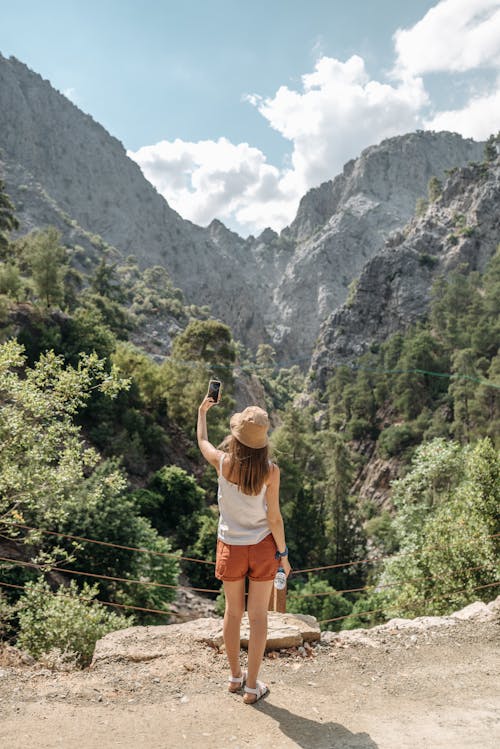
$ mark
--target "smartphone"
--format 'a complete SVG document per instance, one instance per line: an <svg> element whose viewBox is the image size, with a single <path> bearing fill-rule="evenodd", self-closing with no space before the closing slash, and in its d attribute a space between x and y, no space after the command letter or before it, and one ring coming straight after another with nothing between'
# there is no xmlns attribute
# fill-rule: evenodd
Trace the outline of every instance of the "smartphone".
<svg viewBox="0 0 500 749"><path fill-rule="evenodd" d="M221 391L222 383L217 380L210 380L208 390L208 397L212 399L216 403L220 402L221 395Z"/></svg>

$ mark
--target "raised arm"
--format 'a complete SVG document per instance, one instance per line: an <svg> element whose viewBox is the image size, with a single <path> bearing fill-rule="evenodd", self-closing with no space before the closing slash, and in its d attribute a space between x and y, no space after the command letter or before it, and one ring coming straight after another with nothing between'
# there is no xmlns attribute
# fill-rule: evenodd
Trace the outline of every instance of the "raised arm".
<svg viewBox="0 0 500 749"><path fill-rule="evenodd" d="M282 516L279 505L280 470L276 465L272 465L269 481L266 492L267 514L268 524L277 545L278 551L283 552L286 547L284 525ZM281 558L281 565L288 576L291 568L287 555Z"/></svg>
<svg viewBox="0 0 500 749"><path fill-rule="evenodd" d="M221 452L208 440L207 423L206 415L208 410L216 403L212 399L206 396L200 405L198 410L197 433L197 439L200 450L207 461L217 469L218 469Z"/></svg>

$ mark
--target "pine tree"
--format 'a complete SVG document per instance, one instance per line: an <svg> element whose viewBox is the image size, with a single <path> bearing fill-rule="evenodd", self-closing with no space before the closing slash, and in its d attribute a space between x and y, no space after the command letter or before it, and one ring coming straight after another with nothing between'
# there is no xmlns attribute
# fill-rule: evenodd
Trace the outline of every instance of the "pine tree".
<svg viewBox="0 0 500 749"><path fill-rule="evenodd" d="M61 303L64 298L64 279L68 266L67 251L61 244L61 235L55 227L50 227L46 229L32 232L23 239L19 246L22 259L27 265L31 272L37 293L39 297L47 307Z"/></svg>
<svg viewBox="0 0 500 749"><path fill-rule="evenodd" d="M8 195L4 189L4 181L0 179L0 261L8 258L9 254L9 245L8 234L19 227L19 224L14 212L14 207Z"/></svg>

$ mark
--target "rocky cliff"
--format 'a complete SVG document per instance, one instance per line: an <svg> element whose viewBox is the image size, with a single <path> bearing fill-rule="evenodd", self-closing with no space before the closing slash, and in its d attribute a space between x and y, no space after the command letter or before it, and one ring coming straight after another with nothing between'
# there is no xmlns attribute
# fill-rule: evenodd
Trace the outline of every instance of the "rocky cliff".
<svg viewBox="0 0 500 749"><path fill-rule="evenodd" d="M99 254L99 243L91 240L96 234L124 255L134 254L142 266L161 264L167 268L175 284L183 289L187 302L211 306L213 314L230 325L236 337L254 348L260 342L274 343L281 363L296 361L306 367L322 322L345 301L349 285L392 232L404 225L413 213L417 198L425 194L428 180L433 174L442 177L444 170L481 157L482 145L449 133L416 133L391 139L365 150L358 159L347 163L342 174L304 195L294 222L279 235L269 229L244 241L217 221L204 229L182 219L144 177L136 164L128 158L122 144L35 73L16 59L0 57L0 147L7 190L17 206L23 232L50 223L58 225L66 242L80 245L91 254Z"/></svg>
<svg viewBox="0 0 500 749"><path fill-rule="evenodd" d="M427 184L432 175L443 176L446 169L481 157L483 146L470 140L466 141L456 134L420 132L390 139L364 150L358 159L347 163L341 175L306 194L302 200L296 218L275 243L280 249L274 256L276 260L271 272L275 277L272 300L266 320L267 330L285 357L308 359L319 332L321 323L346 300L349 286L365 265L378 251L392 231L404 226L414 212L417 199L427 194ZM265 274L264 257L270 257L266 249L254 248Z"/></svg>
<svg viewBox="0 0 500 749"><path fill-rule="evenodd" d="M404 329L425 315L429 305L432 284L439 275L447 275L464 263L469 271L483 271L488 261L496 250L500 237L500 159L488 164L473 164L454 171L444 184L440 197L430 205L424 215L412 219L403 231L398 231L387 240L384 247L363 269L350 300L332 314L323 325L312 360L315 387L323 388L333 368L338 364L351 362L374 342L380 342L397 331Z"/></svg>

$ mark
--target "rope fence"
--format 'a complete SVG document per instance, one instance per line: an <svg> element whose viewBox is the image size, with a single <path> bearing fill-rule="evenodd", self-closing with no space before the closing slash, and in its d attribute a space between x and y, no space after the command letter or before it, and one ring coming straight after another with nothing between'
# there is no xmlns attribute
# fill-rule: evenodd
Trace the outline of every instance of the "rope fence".
<svg viewBox="0 0 500 749"><path fill-rule="evenodd" d="M58 567L46 562L40 563L14 559L10 557L0 556L0 562L34 569L44 572L53 570L65 574L89 577L94 579L175 590L187 590L195 592L218 594L221 590L184 585L175 585L144 579L139 580ZM179 559L197 563L214 565L214 562L188 557L183 557L176 553L160 552L139 547L126 546L84 537L37 528L23 524L9 521L10 525L29 531L33 531L109 547ZM364 585L360 587L312 593L300 593L292 590L287 593L292 599L313 598L377 590L396 587L409 583L415 583L432 580L443 580L452 579L449 575L409 578L401 582ZM314 567L292 571L295 575L345 567L409 555L409 552L395 555L387 555L348 562ZM167 617L168 613L162 610L94 599L105 605L163 615ZM286 608L286 599L287 591L280 591L279 599L271 594L270 608L284 612ZM320 621L321 624L352 617L380 613L384 609L375 609L371 611L355 613ZM485 535L479 534L469 539L470 544L481 538L499 538L500 533ZM467 567L462 572L472 572L488 568L490 564ZM447 543L429 547L425 547L420 551L429 551L448 547ZM0 581L0 585L12 588L25 589L22 586ZM498 583L492 583L467 589L461 592L494 586Z"/></svg>
<svg viewBox="0 0 500 749"><path fill-rule="evenodd" d="M449 591L446 595L436 597L428 599L426 599L426 603L434 602L444 600L450 595L462 593L466 593L481 589L489 588L491 587L500 586L500 581L494 581L496 582L471 587L458 590ZM321 620L317 623L322 624L329 623L355 617L361 617L369 614L378 613L384 611L383 607L369 611L365 611L353 613L329 619ZM402 607L409 610L415 609L417 605L408 604L408 605Z"/></svg>
<svg viewBox="0 0 500 749"><path fill-rule="evenodd" d="M101 599L95 598L81 597L85 600L90 601L95 601L105 605L117 607L125 609L131 609L146 612L160 614L164 616L168 616L169 612L156 609L135 606L128 604L121 604L114 602L104 601ZM0 586L2 586L24 590L25 586L0 581ZM61 593L59 588L58 594L70 598L71 596ZM52 592L54 596L56 594Z"/></svg>
<svg viewBox="0 0 500 749"><path fill-rule="evenodd" d="M108 547L148 554L208 565L215 566L215 562L191 557L182 556L174 552L162 552L139 547L127 546L79 536L34 527L8 520L5 524L31 531L60 537ZM345 568L362 564L372 564L388 558L396 558L409 556L414 552L404 552L397 554L387 554L364 559L294 570L290 574L297 575L320 571ZM479 534L470 538L470 543L481 538L500 538L500 533L484 535ZM448 548L447 544L439 544L423 548L421 552L433 551L437 549ZM210 590L203 590L203 592L215 592ZM354 592L359 589L354 589L348 592Z"/></svg>
<svg viewBox="0 0 500 749"><path fill-rule="evenodd" d="M344 367L352 371L365 371L376 375L409 374L425 375L433 377L452 379L465 379L489 387L500 389L500 385L485 378L458 372L438 372L419 368L399 369L386 369L354 364L347 362L339 364L331 365L330 369L336 369ZM202 367L209 371L241 369L242 371L276 370L281 368L276 364L261 364L254 362L219 364L213 364L201 361L176 359L172 357L165 357L172 364L193 369ZM297 357L287 360L287 367L306 362L311 362L311 357Z"/></svg>
<svg viewBox="0 0 500 749"><path fill-rule="evenodd" d="M55 571L75 575L80 575L105 580L150 586L171 589L181 589L199 592L214 593L219 593L219 590L213 589L198 588L193 586L175 585L146 580L138 580L118 577L94 573L78 570L74 570L53 566L46 563L35 563L22 560L15 560L11 558L0 556L0 561L7 562L15 565L19 565L38 569L41 571Z"/></svg>
<svg viewBox="0 0 500 749"><path fill-rule="evenodd" d="M95 601L104 605L157 614L164 616L168 616L168 612L156 609L135 606L128 604L121 604L96 598L93 599L87 598L82 599L87 600ZM461 593L467 593L477 590L500 586L500 580L495 582L462 589L449 591L446 595L427 599L426 603L444 600L450 595L455 595ZM318 624L325 624L344 620L355 617L359 618L370 615L383 612L384 608L378 608L370 610L357 612L318 621ZM4 582L0 580L0 586L24 590L24 586ZM409 604L402 607L408 610L415 609L416 605ZM58 595L65 596L59 590ZM53 591L51 595L57 595Z"/></svg>
<svg viewBox="0 0 500 749"><path fill-rule="evenodd" d="M215 565L215 562L205 560L182 556L174 552L162 552L141 547L135 547L112 543L65 533L52 531L33 527L11 521L7 521L8 524L26 530L40 532L46 534L83 542L96 544L108 547L150 554L162 557L174 558L179 560L211 565Z"/></svg>

